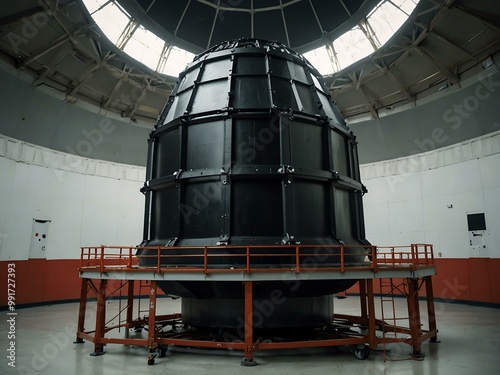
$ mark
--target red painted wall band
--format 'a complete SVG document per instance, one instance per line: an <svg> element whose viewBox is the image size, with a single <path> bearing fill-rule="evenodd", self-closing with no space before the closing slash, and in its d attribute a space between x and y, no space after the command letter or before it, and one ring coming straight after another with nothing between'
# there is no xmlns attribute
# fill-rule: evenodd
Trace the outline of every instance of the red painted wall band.
<svg viewBox="0 0 500 375"><path fill-rule="evenodd" d="M15 263L16 299L16 305L76 299L80 298L80 280L78 270L80 259L49 260L41 259L31 259L20 261L0 261L0 279L5 286L0 289L0 306L5 307L7 303L7 271L9 263ZM500 258L452 258L444 259L435 259L437 274L433 279L434 297L439 299L469 301L500 304L500 296ZM351 293L358 293L357 285L347 291ZM379 294L379 283L374 282L375 292ZM120 282L114 281L109 282L116 287L112 289L118 288Z"/></svg>

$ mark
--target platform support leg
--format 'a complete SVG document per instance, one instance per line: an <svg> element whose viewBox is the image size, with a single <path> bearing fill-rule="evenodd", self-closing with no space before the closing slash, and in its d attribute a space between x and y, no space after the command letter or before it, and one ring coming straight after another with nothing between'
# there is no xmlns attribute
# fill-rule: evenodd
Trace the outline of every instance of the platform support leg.
<svg viewBox="0 0 500 375"><path fill-rule="evenodd" d="M426 297L428 317L429 332L433 332L436 334L430 338L430 342L436 343L439 342L437 338L437 328L435 312L434 299L432 283L432 276L428 276L424 278L426 289Z"/></svg>
<svg viewBox="0 0 500 375"><path fill-rule="evenodd" d="M148 327L148 347L150 351L156 349L157 345L156 340L156 300L157 294L156 281L152 280L150 284L149 297L149 304Z"/></svg>
<svg viewBox="0 0 500 375"><path fill-rule="evenodd" d="M409 293L407 297L408 313L409 318L410 332L412 343L413 350L412 355L416 358L421 358L424 356L421 351L421 345L420 341L421 331L421 324L419 303L418 296L418 279L408 278L408 287Z"/></svg>
<svg viewBox="0 0 500 375"><path fill-rule="evenodd" d="M101 279L100 281L97 299L96 325L94 340L94 351L90 356L97 356L101 355L105 353L103 349L104 347L101 340L104 338L105 332L106 301L107 279Z"/></svg>
<svg viewBox="0 0 500 375"><path fill-rule="evenodd" d="M359 286L360 298L360 302L361 316L365 321L366 319L365 324L368 325L368 319L367 302L366 297L367 299L366 292L366 280L362 279L358 281Z"/></svg>
<svg viewBox="0 0 500 375"><path fill-rule="evenodd" d="M81 283L81 287L79 307L78 321L77 326L76 339L74 343L83 343L84 341L80 336L79 338L79 333L83 333L85 329L85 318L87 301L88 283L88 279L82 277Z"/></svg>
<svg viewBox="0 0 500 375"><path fill-rule="evenodd" d="M244 319L245 323L244 330L244 338L245 344L244 357L240 364L243 366L254 366L258 364L253 358L253 345L254 347L253 338L253 281L243 281L244 287Z"/></svg>
<svg viewBox="0 0 500 375"><path fill-rule="evenodd" d="M127 293L127 300L126 321L125 338L129 338L129 333L132 325L133 315L133 309L134 287L134 280L129 280L128 282Z"/></svg>
<svg viewBox="0 0 500 375"><path fill-rule="evenodd" d="M377 345L376 328L376 322L375 311L374 300L373 283L373 279L367 279L366 282L367 295L368 307L368 322L369 342L370 348L375 349Z"/></svg>

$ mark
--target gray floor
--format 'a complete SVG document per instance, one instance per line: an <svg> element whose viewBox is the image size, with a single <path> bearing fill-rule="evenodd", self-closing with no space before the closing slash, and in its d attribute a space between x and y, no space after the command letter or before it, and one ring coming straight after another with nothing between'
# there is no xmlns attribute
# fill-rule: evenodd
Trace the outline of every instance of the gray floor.
<svg viewBox="0 0 500 375"><path fill-rule="evenodd" d="M404 344L391 346L392 361L384 362L384 354L373 350L368 360L357 360L348 352L337 348L257 352L255 356L259 366L246 368L240 366L241 352L189 350L189 349L170 351L165 358L156 359L155 366L146 366L147 351L143 348L118 345L107 345L105 355L98 357L88 356L93 348L92 343L73 345L78 303L21 309L17 310L16 325L16 369L9 367L5 354L10 344L7 336L6 311L0 313L4 315L0 340L3 353L0 365L0 374L77 374L81 375L142 374L213 374L219 375L240 373L255 374L360 374L364 375L381 374L438 374L442 375L479 374L500 374L500 309L467 306L455 303L436 303L440 344L423 343L423 351L426 356L423 361L407 360L410 347ZM359 299L355 297L350 297L344 300L335 300L335 309L337 313L358 314ZM159 313L179 312L179 300L159 299ZM95 304L90 304L89 311L88 327L92 327ZM401 311L405 310L404 300L396 299L397 306ZM108 312L117 307L118 301L110 301Z"/></svg>

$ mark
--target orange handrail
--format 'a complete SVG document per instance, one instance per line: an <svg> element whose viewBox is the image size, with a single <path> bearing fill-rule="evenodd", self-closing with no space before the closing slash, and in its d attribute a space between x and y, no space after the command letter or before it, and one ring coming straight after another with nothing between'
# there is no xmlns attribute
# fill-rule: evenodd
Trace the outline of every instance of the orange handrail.
<svg viewBox="0 0 500 375"><path fill-rule="evenodd" d="M167 259L196 258L202 260L200 265L181 266L183 270L188 269L193 272L226 272L221 268L211 268L209 258L226 257L246 259L236 270L243 268L247 274L253 272L263 272L262 268L252 265L252 258L259 257L293 257L290 266L294 267L295 272L313 272L325 269L343 272L353 268L346 263L352 257L364 256L358 252L359 248L366 248L366 255L371 255L371 262L355 266L356 270L362 267L377 272L382 267L403 267L414 270L422 266L434 266L433 246L429 244L413 244L406 246L376 247L372 245L303 245L295 244L293 245L219 246L167 247L102 246L98 247L81 247L80 260L80 270L98 269L102 273L110 267L121 267L121 270L137 270L137 261L142 258L156 259L149 268L154 268L156 272L178 272L162 262L168 263ZM308 257L326 257L331 256L341 258L334 264L330 263L324 265L317 261L314 266L308 266ZM152 250L151 254L141 255L133 254L139 250ZM199 251L189 254L182 254L186 249ZM291 267L282 267L284 273ZM270 252L258 251L264 249ZM217 250L211 254L210 250ZM178 250L174 253L170 250Z"/></svg>

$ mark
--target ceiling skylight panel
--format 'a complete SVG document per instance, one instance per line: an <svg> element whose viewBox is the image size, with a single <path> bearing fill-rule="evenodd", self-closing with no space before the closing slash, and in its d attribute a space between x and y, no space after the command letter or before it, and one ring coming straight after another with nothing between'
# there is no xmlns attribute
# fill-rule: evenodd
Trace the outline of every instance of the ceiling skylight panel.
<svg viewBox="0 0 500 375"><path fill-rule="evenodd" d="M374 50L371 44L359 27L355 27L338 38L333 43L340 67L342 69L367 56L374 52Z"/></svg>
<svg viewBox="0 0 500 375"><path fill-rule="evenodd" d="M139 61L151 69L156 71L165 42L153 33L140 26L133 34L127 43L124 48L124 52L135 59Z"/></svg>
<svg viewBox="0 0 500 375"><path fill-rule="evenodd" d="M320 74L324 75L331 74L334 70L334 68L327 51L325 46L315 49L304 54L304 57L318 70Z"/></svg>
<svg viewBox="0 0 500 375"><path fill-rule="evenodd" d="M405 9L409 11L411 4L415 5L412 0L395 0L393 1L384 1L378 5L374 12L367 18L379 41L382 45L386 43L402 25L407 20L408 16L399 7L400 4L405 4Z"/></svg>
<svg viewBox="0 0 500 375"><path fill-rule="evenodd" d="M168 58L167 62L163 70L158 73L166 74L175 77L177 77L184 69L193 59L195 55L184 50L180 49L176 47L173 47L170 52Z"/></svg>
<svg viewBox="0 0 500 375"><path fill-rule="evenodd" d="M93 19L109 40L116 44L116 43L120 37L130 20L129 16L124 13L124 11L113 2L108 2L103 8L99 10L94 11L94 13L91 13ZM105 5L106 1L99 0L99 3L103 2ZM90 1L92 2L92 0L87 0L87 2Z"/></svg>

